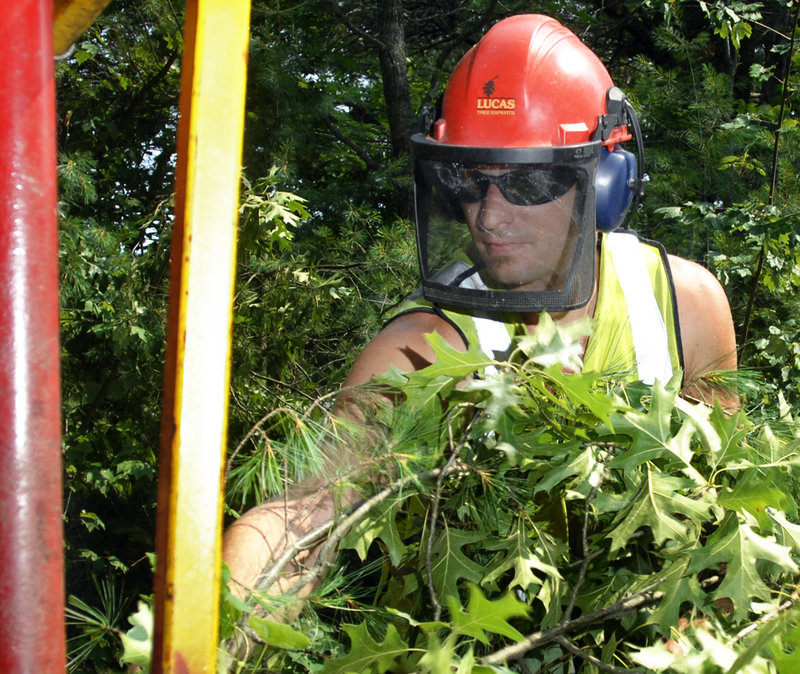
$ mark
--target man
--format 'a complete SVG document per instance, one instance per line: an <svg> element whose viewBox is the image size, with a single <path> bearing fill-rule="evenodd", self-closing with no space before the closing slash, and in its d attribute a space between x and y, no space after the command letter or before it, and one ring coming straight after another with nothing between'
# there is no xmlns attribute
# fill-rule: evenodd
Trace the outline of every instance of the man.
<svg viewBox="0 0 800 674"><path fill-rule="evenodd" d="M500 21L460 60L447 87L440 116L428 134L414 135L417 230L423 293L411 299L360 354L344 386L359 386L392 366L408 372L423 368L435 359L425 335L436 332L455 348L465 350L475 339L483 351L500 359L508 353L516 330L536 330L540 315L546 311L559 325L591 317L594 331L584 345L584 370L614 371L625 379L668 382L678 370L683 372L683 394L689 397L735 408L736 396L704 385L703 376L710 371L736 369L736 346L730 310L724 291L713 275L697 264L671 255L620 227L643 189L642 150L635 113L598 58L571 32L553 19L538 15L520 15ZM288 501L273 501L249 512L226 532L224 555L238 588L253 588L264 567L284 546L332 516L337 507L329 490L298 489ZM338 413L357 418L355 405L349 397L338 404ZM635 132L639 159L620 147Z"/></svg>

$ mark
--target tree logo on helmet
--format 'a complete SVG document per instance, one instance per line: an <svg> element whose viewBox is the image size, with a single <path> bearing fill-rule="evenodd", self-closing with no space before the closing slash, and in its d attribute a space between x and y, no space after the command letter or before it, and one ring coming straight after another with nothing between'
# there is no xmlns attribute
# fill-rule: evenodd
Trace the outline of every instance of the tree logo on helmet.
<svg viewBox="0 0 800 674"><path fill-rule="evenodd" d="M486 96L477 98L477 113L481 115L515 115L515 98L491 98L496 90L495 80L499 78L499 75L487 81L483 86L483 92Z"/></svg>

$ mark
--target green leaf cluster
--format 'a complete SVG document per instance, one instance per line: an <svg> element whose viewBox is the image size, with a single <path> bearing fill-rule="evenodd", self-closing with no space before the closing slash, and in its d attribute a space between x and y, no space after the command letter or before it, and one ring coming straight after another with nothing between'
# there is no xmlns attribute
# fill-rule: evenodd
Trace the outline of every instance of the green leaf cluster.
<svg viewBox="0 0 800 674"><path fill-rule="evenodd" d="M480 351L458 352L433 335L430 341L438 357L434 364L418 372L390 377L403 401L386 411L384 432L395 456L405 456L401 476L418 476L366 514L341 542L341 556L333 577L312 595L301 625L324 625L327 645L341 622L340 646L321 660L323 672L405 672L572 671L579 667L634 667L638 663L653 669L712 671L728 659L763 671L786 672L797 666L792 628L800 613L794 604L800 573L800 528L796 503L799 460L796 428L753 423L743 412L734 414L681 400L673 382L648 387L623 383L599 373L565 374L570 337L554 325L521 341L509 363L489 362ZM313 656L321 657L309 628L310 645L299 649L312 658L305 671L316 671ZM442 480L423 479L428 470L459 465ZM273 668L289 662L277 648L266 646ZM682 660L664 646L670 638L691 654ZM386 460L382 482L397 478L397 463ZM553 363L540 366L543 354ZM464 381L465 372L481 373Z"/></svg>

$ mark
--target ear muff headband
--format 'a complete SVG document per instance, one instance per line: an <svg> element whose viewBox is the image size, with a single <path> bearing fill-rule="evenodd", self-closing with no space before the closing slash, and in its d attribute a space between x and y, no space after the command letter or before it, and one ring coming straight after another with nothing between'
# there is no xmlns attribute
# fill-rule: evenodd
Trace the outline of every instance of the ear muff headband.
<svg viewBox="0 0 800 674"><path fill-rule="evenodd" d="M615 129L624 126L632 127L637 147L636 155L615 145L603 149L598 166L595 183L596 197L596 224L600 231L609 232L619 228L626 228L636 211L642 196L646 177L643 171L644 151L639 122L632 105L618 88L614 87L607 92L607 107L608 113L599 120L597 139L607 140Z"/></svg>

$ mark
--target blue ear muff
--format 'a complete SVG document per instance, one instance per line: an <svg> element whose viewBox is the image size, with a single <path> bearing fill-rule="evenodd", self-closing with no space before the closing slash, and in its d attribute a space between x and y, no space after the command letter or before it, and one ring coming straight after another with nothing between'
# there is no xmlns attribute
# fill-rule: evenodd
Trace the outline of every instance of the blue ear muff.
<svg viewBox="0 0 800 674"><path fill-rule="evenodd" d="M612 152L603 147L595 179L596 203L596 226L599 231L610 232L618 228L623 222L634 196L638 178L636 156L632 153L622 149L615 145Z"/></svg>

